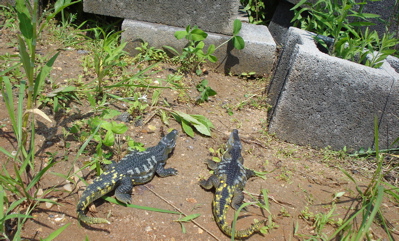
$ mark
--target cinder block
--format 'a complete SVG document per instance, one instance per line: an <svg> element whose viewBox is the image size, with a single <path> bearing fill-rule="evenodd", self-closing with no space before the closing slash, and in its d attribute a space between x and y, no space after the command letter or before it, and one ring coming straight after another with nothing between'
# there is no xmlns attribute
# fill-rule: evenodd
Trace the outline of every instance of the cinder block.
<svg viewBox="0 0 399 241"><path fill-rule="evenodd" d="M192 1L182 0L174 0L172 1L162 0L83 0L84 11L86 12L122 18L149 22L181 27L192 26L196 25L205 31L230 35L234 19L238 18L238 11L240 4L239 0L225 0L221 1L211 0Z"/></svg>
<svg viewBox="0 0 399 241"><path fill-rule="evenodd" d="M211 67L215 67L217 71L222 71L226 73L240 74L243 72L255 71L258 75L270 74L274 63L276 59L276 45L271 35L266 26L262 26L243 23L240 34L245 41L246 47L242 50L233 49L232 44L226 44L216 50L215 55L218 59L217 64L211 64ZM174 32L184 30L183 28L132 20L124 20L122 24L123 33L121 38L128 42L126 50L134 56L138 53L135 49L144 41L149 43L149 46L153 46L157 48L161 48L166 45L175 48L180 52L188 42L184 39L178 40L174 37ZM205 46L212 44L217 46L226 41L232 36L212 33L208 32L208 36L205 42Z"/></svg>
<svg viewBox="0 0 399 241"><path fill-rule="evenodd" d="M268 91L270 100L273 107L269 115L269 132L274 133L280 138L289 142L316 147L323 147L330 146L336 150L341 149L345 146L352 150L356 150L362 147L374 147L374 118L378 117L380 140L379 138L380 148L389 148L393 141L399 137L399 76L386 60L380 69L371 68L353 62L330 56L319 51L310 33L296 28L291 27L288 32L287 38L284 49Z"/></svg>
<svg viewBox="0 0 399 241"><path fill-rule="evenodd" d="M285 41L286 37L285 37L288 30L291 25L292 27L292 25L291 21L294 16L294 12L290 10L294 5L288 2L284 1L279 1L275 12L274 13L268 28L277 44L281 44Z"/></svg>

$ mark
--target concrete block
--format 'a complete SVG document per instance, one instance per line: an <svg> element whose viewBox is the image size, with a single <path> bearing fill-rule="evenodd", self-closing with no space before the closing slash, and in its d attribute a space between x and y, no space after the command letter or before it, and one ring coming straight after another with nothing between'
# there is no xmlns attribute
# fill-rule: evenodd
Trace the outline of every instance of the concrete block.
<svg viewBox="0 0 399 241"><path fill-rule="evenodd" d="M271 104L274 106L269 114L269 132L286 141L302 145L309 145L315 147L323 147L330 146L336 150L341 149L345 146L352 150L356 150L362 147L372 147L374 143L374 118L377 117L379 122L380 148L388 148L399 135L399 80L399 76L387 61L378 69L368 67L345 60L327 55L319 51L314 41L311 33L291 27L288 33L286 42L274 76L268 90Z"/></svg>
<svg viewBox="0 0 399 241"><path fill-rule="evenodd" d="M246 46L243 50L234 50L232 44L226 44L216 50L215 55L218 59L217 64L210 64L211 67L215 67L217 71L228 73L239 74L246 72L254 71L259 75L270 74L274 63L276 59L276 45L271 35L266 26L255 25L243 23L240 34L244 39ZM178 41L174 36L174 32L184 30L183 28L132 20L124 20L122 24L122 39L128 42L126 50L133 55L139 53L134 49L144 42L148 42L149 46L153 46L157 48L161 48L166 45L175 48L180 52L188 42L184 39ZM228 40L230 36L208 32L208 38L204 41L206 46L213 44L217 46Z"/></svg>
<svg viewBox="0 0 399 241"><path fill-rule="evenodd" d="M238 11L240 4L239 0L226 0L222 1L210 0L191 1L183 0L174 0L172 1L162 0L83 0L84 11L86 12L117 17L122 18L149 22L181 27L192 26L196 25L205 31L210 32L226 34L231 34L233 22L238 16Z"/></svg>
<svg viewBox="0 0 399 241"><path fill-rule="evenodd" d="M284 1L279 1L275 12L268 27L268 28L277 44L281 45L285 40L287 38L285 37L289 27L292 26L291 21L294 16L294 12L290 10L294 5L288 2Z"/></svg>

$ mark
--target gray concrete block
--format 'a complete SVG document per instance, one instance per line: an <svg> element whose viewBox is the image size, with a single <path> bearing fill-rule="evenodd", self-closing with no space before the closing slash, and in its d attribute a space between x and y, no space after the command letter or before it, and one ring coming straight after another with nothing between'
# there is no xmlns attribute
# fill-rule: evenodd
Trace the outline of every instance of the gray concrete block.
<svg viewBox="0 0 399 241"><path fill-rule="evenodd" d="M294 16L294 12L290 10L294 5L288 2L284 1L279 1L278 5L269 25L268 28L272 35L275 41L280 45L285 41L287 32L289 27L292 26L291 21Z"/></svg>
<svg viewBox="0 0 399 241"><path fill-rule="evenodd" d="M377 117L379 121L380 148L388 148L399 135L399 80L399 76L387 61L378 69L368 67L345 60L330 56L319 51L316 46L311 33L291 27L288 33L284 49L274 76L269 88L270 103L274 106L269 114L269 132L274 133L280 138L289 142L316 147L323 147L330 146L336 150L341 149L345 146L352 150L356 150L362 147L372 147L374 143L374 118Z"/></svg>
<svg viewBox="0 0 399 241"><path fill-rule="evenodd" d="M240 4L239 0L226 0L222 1L208 0L193 1L181 0L174 0L172 1L162 0L83 0L84 11L86 12L123 18L162 24L180 27L192 26L196 25L205 31L224 34L231 35L231 31L234 20L238 18L238 11Z"/></svg>
<svg viewBox="0 0 399 241"><path fill-rule="evenodd" d="M271 35L266 26L262 26L243 23L240 34L244 39L246 46L243 50L233 49L232 44L226 44L216 50L215 55L218 59L217 64L208 64L212 67L215 67L217 71L228 73L239 74L246 72L254 71L259 75L270 74L274 63L276 59L276 45ZM124 20L122 24L122 39L128 42L126 50L133 55L139 53L134 49L144 42L148 42L151 47L161 48L166 45L175 48L180 52L188 42L184 39L178 40L174 37L174 32L184 30L183 28L132 20ZM230 36L208 32L208 38L204 41L206 48L211 44L217 46L228 40Z"/></svg>

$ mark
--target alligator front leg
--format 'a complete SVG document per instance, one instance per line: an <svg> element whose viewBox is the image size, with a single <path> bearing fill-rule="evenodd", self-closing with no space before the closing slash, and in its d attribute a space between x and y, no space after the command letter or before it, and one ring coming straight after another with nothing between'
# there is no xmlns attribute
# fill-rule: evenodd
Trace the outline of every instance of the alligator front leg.
<svg viewBox="0 0 399 241"><path fill-rule="evenodd" d="M159 165L156 170L156 173L161 177L165 177L175 175L179 174L178 173L178 171L176 169L172 168L167 168L165 169L163 165Z"/></svg>
<svg viewBox="0 0 399 241"><path fill-rule="evenodd" d="M115 197L120 201L127 204L130 203L131 203L131 195L133 187L133 181L131 177L126 176L119 181L119 185L115 190Z"/></svg>
<svg viewBox="0 0 399 241"><path fill-rule="evenodd" d="M213 175L209 177L208 180L200 180L199 182L200 186L207 190L211 189L213 187L217 188L219 186L220 182L219 178L215 175Z"/></svg>

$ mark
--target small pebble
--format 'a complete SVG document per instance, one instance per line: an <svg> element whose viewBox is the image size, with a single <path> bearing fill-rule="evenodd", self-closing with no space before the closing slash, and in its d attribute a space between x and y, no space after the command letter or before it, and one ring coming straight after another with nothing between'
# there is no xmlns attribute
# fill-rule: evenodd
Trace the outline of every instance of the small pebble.
<svg viewBox="0 0 399 241"><path fill-rule="evenodd" d="M82 50L78 50L77 53L80 54L88 54L89 52L90 51Z"/></svg>

